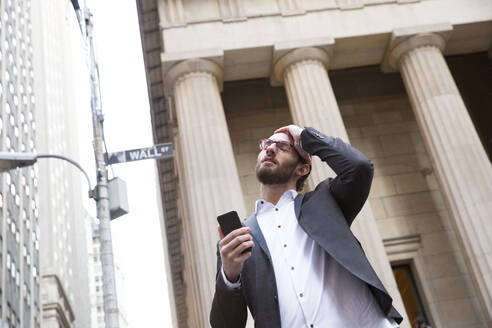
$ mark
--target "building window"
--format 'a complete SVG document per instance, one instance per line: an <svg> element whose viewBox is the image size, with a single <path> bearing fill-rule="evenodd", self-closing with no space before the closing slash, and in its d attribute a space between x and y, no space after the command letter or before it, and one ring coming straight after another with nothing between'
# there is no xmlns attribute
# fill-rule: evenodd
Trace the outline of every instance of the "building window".
<svg viewBox="0 0 492 328"><path fill-rule="evenodd" d="M402 265L393 265L392 268L402 299L412 327L416 325L418 317L423 317L428 323L429 321L422 300L417 288L415 277L413 273L409 264L404 264Z"/></svg>
<svg viewBox="0 0 492 328"><path fill-rule="evenodd" d="M15 279L16 275L16 265L14 260L12 260L11 267L11 275L12 279Z"/></svg>
<svg viewBox="0 0 492 328"><path fill-rule="evenodd" d="M8 269L12 268L11 267L11 256L9 251L7 254L6 263L7 270Z"/></svg>

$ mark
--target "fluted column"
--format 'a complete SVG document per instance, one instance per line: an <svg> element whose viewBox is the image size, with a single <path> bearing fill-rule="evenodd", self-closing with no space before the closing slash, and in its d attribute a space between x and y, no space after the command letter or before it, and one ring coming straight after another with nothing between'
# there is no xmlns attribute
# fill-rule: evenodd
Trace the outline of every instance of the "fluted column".
<svg viewBox="0 0 492 328"><path fill-rule="evenodd" d="M274 69L274 78L284 82L287 93L291 115L295 124L303 127L308 126L312 126L327 134L339 137L346 141L348 140L347 134L333 91L325 66L329 61L329 55L326 51L316 47L309 47L296 49L281 57L276 61ZM332 170L321 162L316 156L313 160L313 169L310 176L310 182L313 187L328 176L333 176L334 174Z"/></svg>
<svg viewBox="0 0 492 328"><path fill-rule="evenodd" d="M172 94L174 98L178 127L179 143L177 148L181 183L180 187L182 208L181 213L183 220L185 260L187 275L192 280L187 282L187 303L189 307L189 315L197 318L189 318L194 327L208 327L208 320L215 284L216 262L216 245L218 238L216 216L225 212L235 209L242 218L246 213L238 174L219 90L222 76L222 68L213 61L202 59L194 59L180 62L169 69L166 75L166 81L173 87Z"/></svg>
<svg viewBox="0 0 492 328"><path fill-rule="evenodd" d="M330 57L330 45L334 43L328 41L323 48L312 46L304 47L291 50L285 50L280 46L276 48L277 54L272 78L273 82L284 82L289 102L289 106L294 123L300 126L312 126L327 134L340 138L349 143L348 137L328 75L327 69ZM394 305L406 320L406 315L401 297L375 221L370 207L366 204L352 225L352 229L362 244L369 260L388 291L394 300ZM333 171L315 156L313 160L312 172L310 176L310 185L313 186L330 176L334 176ZM407 319L401 327L409 327Z"/></svg>
<svg viewBox="0 0 492 328"><path fill-rule="evenodd" d="M186 19L182 0L164 0L163 2L159 2L159 6L163 6L163 10L160 10L161 18L165 26L178 26L186 24Z"/></svg>
<svg viewBox="0 0 492 328"><path fill-rule="evenodd" d="M487 322L487 326L492 326L492 167L451 74L442 53L447 35L452 28L444 26L432 33L421 32L414 34L398 31L394 33L393 40L388 50L388 64L400 70L409 98L422 133L449 210L451 219L459 241Z"/></svg>

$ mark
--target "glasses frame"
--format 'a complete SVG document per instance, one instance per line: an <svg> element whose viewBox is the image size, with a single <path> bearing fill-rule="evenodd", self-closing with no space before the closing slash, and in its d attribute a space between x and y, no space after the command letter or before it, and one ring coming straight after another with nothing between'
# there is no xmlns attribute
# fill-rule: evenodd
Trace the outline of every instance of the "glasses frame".
<svg viewBox="0 0 492 328"><path fill-rule="evenodd" d="M284 141L277 141L267 138L259 140L259 148L260 150L264 150L270 146L270 145L275 144L276 147L282 151L286 152L290 151L294 149L294 145L288 142ZM266 143L270 143L267 146Z"/></svg>

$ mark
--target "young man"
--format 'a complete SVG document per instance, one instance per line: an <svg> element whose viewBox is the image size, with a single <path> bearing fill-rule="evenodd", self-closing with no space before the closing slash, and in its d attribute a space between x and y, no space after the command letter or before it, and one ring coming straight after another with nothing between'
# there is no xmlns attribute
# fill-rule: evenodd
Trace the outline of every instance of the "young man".
<svg viewBox="0 0 492 328"><path fill-rule="evenodd" d="M218 274L210 318L211 327L233 328L246 326L248 306L258 328L337 327L389 328L397 326L403 319L392 306L392 300L369 263L359 243L350 230L350 225L368 197L373 174L372 164L364 155L339 139L326 136L311 128L303 129L293 124L279 129L268 139L262 141L256 167L256 175L261 185L261 199L256 202L256 210L245 222L245 226L224 236L219 228ZM322 181L315 190L302 195L297 193L310 171L310 155L318 156L332 168L338 177ZM251 252L242 252L252 246Z"/></svg>

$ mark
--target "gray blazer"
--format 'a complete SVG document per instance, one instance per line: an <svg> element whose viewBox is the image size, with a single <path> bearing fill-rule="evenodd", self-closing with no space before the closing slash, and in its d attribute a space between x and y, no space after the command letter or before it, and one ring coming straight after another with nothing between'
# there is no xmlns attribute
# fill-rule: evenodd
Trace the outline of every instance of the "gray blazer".
<svg viewBox="0 0 492 328"><path fill-rule="evenodd" d="M392 300L368 261L359 242L350 230L351 224L367 199L373 175L373 164L359 151L337 138L328 137L311 128L306 128L301 134L301 142L304 150L313 155L318 156L332 168L337 175L334 179L330 178L319 183L314 191L298 195L295 199L295 213L299 223L306 233L343 267L367 284L382 312L400 324L402 318L392 305ZM228 328L245 327L248 307L255 321L255 328L281 328L276 281L270 254L265 240L258 224L255 213L244 222L250 228L255 244L250 258L245 262L241 275L241 289L231 291L227 288L220 273L221 263L220 254L217 250L217 265L216 288L210 315L211 326L215 328Z"/></svg>

